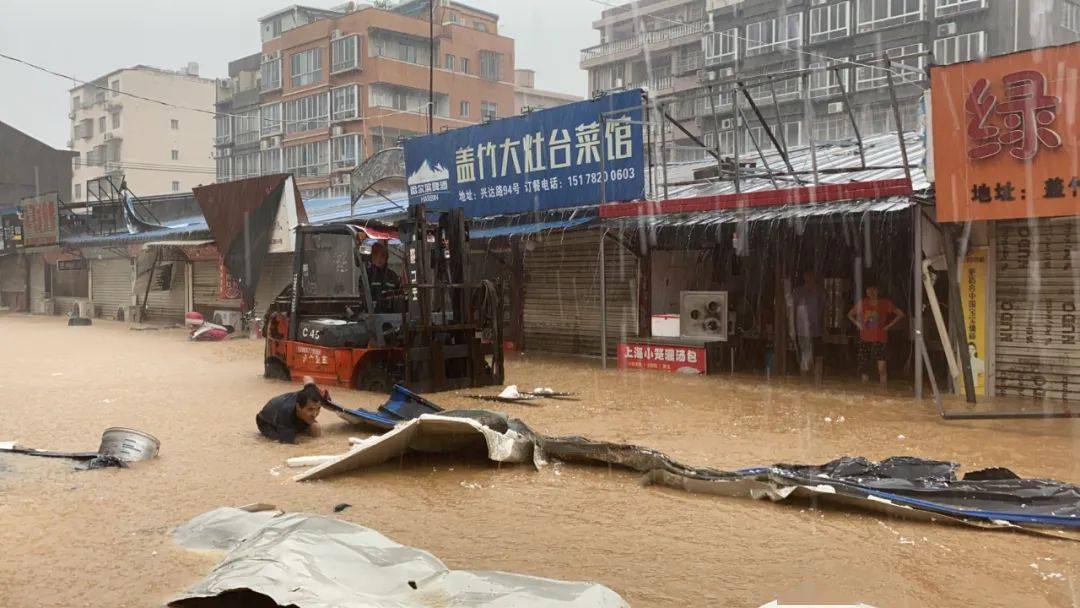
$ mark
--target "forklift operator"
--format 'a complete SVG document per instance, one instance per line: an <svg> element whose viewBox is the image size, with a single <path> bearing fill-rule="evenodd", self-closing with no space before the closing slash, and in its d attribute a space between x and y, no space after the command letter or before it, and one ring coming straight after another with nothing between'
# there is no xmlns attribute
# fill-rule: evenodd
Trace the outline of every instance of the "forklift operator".
<svg viewBox="0 0 1080 608"><path fill-rule="evenodd" d="M372 299L375 309L374 313L392 313L397 311L393 297L400 292L401 284L398 276L388 265L388 248L385 242L377 241L372 247L371 260L367 266L367 273Z"/></svg>

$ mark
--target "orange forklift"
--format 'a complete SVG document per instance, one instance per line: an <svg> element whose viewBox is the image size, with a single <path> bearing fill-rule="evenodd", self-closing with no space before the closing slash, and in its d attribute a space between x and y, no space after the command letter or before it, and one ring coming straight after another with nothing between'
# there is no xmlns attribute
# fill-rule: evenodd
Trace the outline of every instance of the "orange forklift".
<svg viewBox="0 0 1080 608"><path fill-rule="evenodd" d="M304 225L297 228L292 281L270 306L265 316L265 377L291 380L311 375L318 383L388 393L396 383L418 393L503 384L502 287L497 281L469 281L469 235L460 209L429 216L422 205L411 207L409 217L395 227L349 221L320 225ZM373 241L394 244L390 265L401 277L401 290L374 299L367 275Z"/></svg>

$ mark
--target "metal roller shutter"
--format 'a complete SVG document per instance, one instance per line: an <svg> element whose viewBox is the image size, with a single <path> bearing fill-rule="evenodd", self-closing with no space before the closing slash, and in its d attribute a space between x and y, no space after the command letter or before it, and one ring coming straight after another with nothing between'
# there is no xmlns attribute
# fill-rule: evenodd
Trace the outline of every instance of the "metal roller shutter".
<svg viewBox="0 0 1080 608"><path fill-rule="evenodd" d="M220 270L218 261L193 261L193 274L194 304L196 310L209 317L216 310L240 310L242 303L240 299L228 300L219 298L220 282Z"/></svg>
<svg viewBox="0 0 1080 608"><path fill-rule="evenodd" d="M132 302L132 266L131 259L91 259L92 289L92 297L96 316L109 319L116 319L118 310L123 307L130 306Z"/></svg>
<svg viewBox="0 0 1080 608"><path fill-rule="evenodd" d="M157 291L151 290L147 302L145 318L163 321L171 321L182 322L186 312L187 304L186 300L187 292L185 269L186 262L177 262L159 262L155 271L155 281L166 265L172 265L172 273L170 289L166 291ZM141 289L145 290L145 283L141 283ZM144 291L138 295L143 296Z"/></svg>
<svg viewBox="0 0 1080 608"><path fill-rule="evenodd" d="M525 255L524 334L524 348L528 350L600 356L599 231L581 233L552 233ZM636 258L609 238L605 243L607 295L607 351L613 355L618 341L638 334L638 307L637 302L638 262Z"/></svg>
<svg viewBox="0 0 1080 608"><path fill-rule="evenodd" d="M256 292L255 312L257 316L263 316L270 304L291 281L292 273L293 255L289 252L279 254L269 254L265 262Z"/></svg>
<svg viewBox="0 0 1080 608"><path fill-rule="evenodd" d="M997 221L996 266L996 319L995 394L1074 401L1080 398L1080 345L1077 332L1078 278L1077 224L1075 218L1043 218L1031 223L1026 221Z"/></svg>

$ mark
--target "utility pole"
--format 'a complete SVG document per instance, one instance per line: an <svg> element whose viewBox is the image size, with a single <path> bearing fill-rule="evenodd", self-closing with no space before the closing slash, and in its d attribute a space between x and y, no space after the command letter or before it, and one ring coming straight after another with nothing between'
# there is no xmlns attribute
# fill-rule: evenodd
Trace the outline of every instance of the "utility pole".
<svg viewBox="0 0 1080 608"><path fill-rule="evenodd" d="M435 60L434 37L434 18L435 12L434 10L435 0L428 0L429 6L429 93L428 116L428 134L433 134L434 108L434 64Z"/></svg>

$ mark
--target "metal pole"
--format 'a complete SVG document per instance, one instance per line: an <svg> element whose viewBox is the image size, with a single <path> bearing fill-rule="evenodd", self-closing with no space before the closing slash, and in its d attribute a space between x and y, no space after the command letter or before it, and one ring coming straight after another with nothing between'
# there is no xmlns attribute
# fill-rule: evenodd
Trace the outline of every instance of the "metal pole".
<svg viewBox="0 0 1080 608"><path fill-rule="evenodd" d="M428 0L429 6L429 95L428 118L428 134L433 134L434 109L434 64L435 60L434 37L434 6L435 0Z"/></svg>
<svg viewBox="0 0 1080 608"><path fill-rule="evenodd" d="M667 157L666 150L667 142L666 133L665 108L662 102L658 108L660 116L659 122L661 126L660 137L660 154L661 172L663 183L663 197L666 201L669 197L668 186Z"/></svg>
<svg viewBox="0 0 1080 608"><path fill-rule="evenodd" d="M768 177L774 189L780 189L773 175L767 159L762 150L757 139L751 131L748 134L755 149L767 172ZM744 117L740 108L739 114L742 118L743 122L746 122L745 115Z"/></svg>
<svg viewBox="0 0 1080 608"><path fill-rule="evenodd" d="M656 175L653 145L653 116L651 115L647 95L642 95L642 118L644 123L643 128L645 127L647 159L649 169L647 174L649 179L649 198L655 199L656 189Z"/></svg>
<svg viewBox="0 0 1080 608"><path fill-rule="evenodd" d="M921 209L919 204L915 204L912 209L913 249L913 265L914 299L912 314L914 329L914 394L916 399L923 399L923 351L925 347L923 340L923 328L922 305L923 294L921 277L922 261Z"/></svg>
<svg viewBox="0 0 1080 608"><path fill-rule="evenodd" d="M712 116L714 132L714 137L716 138L715 147L716 153L714 155L717 161L718 175L718 179L722 178L724 172L720 144L721 140L720 136L719 119L716 110L716 102L712 86L708 86L707 91L710 104L710 111Z"/></svg>
<svg viewBox="0 0 1080 608"><path fill-rule="evenodd" d="M606 346L607 339L606 280L606 266L605 243L607 235L607 229L601 234L599 250L599 294L600 316L600 344L602 365L602 369L607 369L608 365L607 347Z"/></svg>
<svg viewBox="0 0 1080 608"><path fill-rule="evenodd" d="M858 147L860 158L861 168L866 168L865 152L862 139L853 110L851 106L846 87L840 75L840 67L834 67L833 69L837 79L846 113L851 123ZM847 74L850 74L850 67L847 67Z"/></svg>
<svg viewBox="0 0 1080 608"><path fill-rule="evenodd" d="M911 173L910 166L898 104L894 86L892 70L892 62L886 53L884 58L888 88L895 122L897 129L897 134L906 178L911 183Z"/></svg>
<svg viewBox="0 0 1080 608"><path fill-rule="evenodd" d="M772 130L767 127L763 114L742 82L740 82L739 86L750 107L759 121L763 125L766 134L781 157L789 174L793 176L797 184L801 185L801 181L797 173L792 166L786 150L786 145L782 145L777 139ZM777 119L779 122L779 106L775 105L777 115ZM775 94L773 100L775 104Z"/></svg>
<svg viewBox="0 0 1080 608"><path fill-rule="evenodd" d="M741 192L740 175L740 151L742 123L740 119L741 113L739 107L739 97L736 90L733 94L732 103L734 129L733 138L734 178L734 187L736 195Z"/></svg>
<svg viewBox="0 0 1080 608"><path fill-rule="evenodd" d="M607 179L606 168L606 159L607 119L602 113L599 118L600 132L600 170L601 174L600 181L600 205L606 204L606 183Z"/></svg>
<svg viewBox="0 0 1080 608"><path fill-rule="evenodd" d="M808 137L813 175L814 184L818 186L819 182L817 155L812 133L813 111L813 106L810 100L809 94L810 78L809 71L802 78L804 97L804 117L808 125ZM783 124L778 126L783 132Z"/></svg>
<svg viewBox="0 0 1080 608"><path fill-rule="evenodd" d="M785 134L783 133L782 124L782 120L777 97L775 87L775 81L774 77L770 75L768 81L778 128L780 129L780 138L782 145L782 151L785 156L788 154L788 148ZM761 124L765 124L764 119Z"/></svg>

